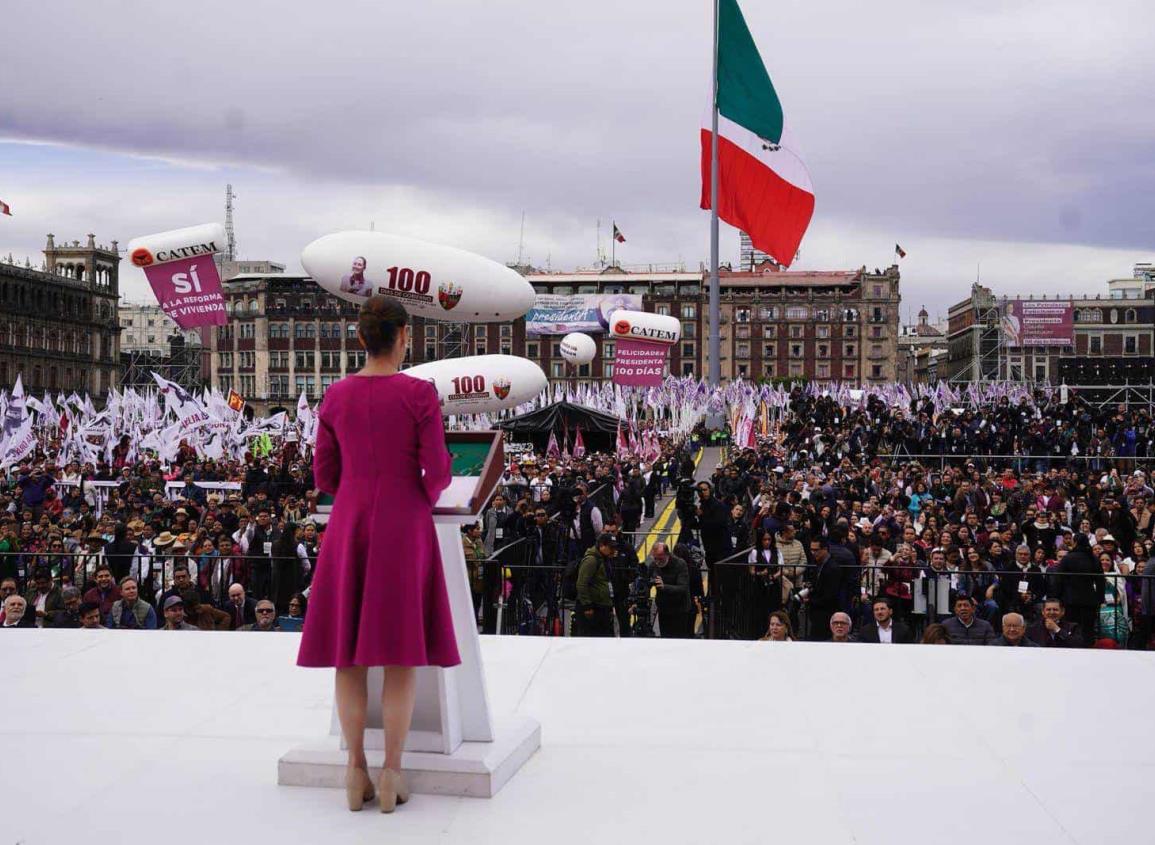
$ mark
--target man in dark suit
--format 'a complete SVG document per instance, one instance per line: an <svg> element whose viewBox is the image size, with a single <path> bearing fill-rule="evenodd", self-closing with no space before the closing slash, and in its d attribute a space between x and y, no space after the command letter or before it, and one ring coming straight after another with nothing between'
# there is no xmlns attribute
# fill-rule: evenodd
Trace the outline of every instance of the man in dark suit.
<svg viewBox="0 0 1155 845"><path fill-rule="evenodd" d="M1026 637L1040 646L1062 648L1079 648L1084 646L1083 633L1077 624L1063 621L1065 610L1062 600L1055 598L1050 598L1045 601L1042 613L1042 618L1027 629Z"/></svg>
<svg viewBox="0 0 1155 845"><path fill-rule="evenodd" d="M841 562L832 552L832 548L845 552L843 546L831 547L824 537L814 537L808 545L813 562L813 572L807 597L809 605L810 633L809 640L827 640L831 639L830 618L839 608L838 604L841 593L842 579ZM846 557L851 556L846 551Z"/></svg>
<svg viewBox="0 0 1155 845"><path fill-rule="evenodd" d="M913 643L913 634L909 627L902 622L893 619L893 609L886 598L875 598L872 607L874 622L862 626L857 633L856 639L863 643L883 643L906 644Z"/></svg>
<svg viewBox="0 0 1155 845"><path fill-rule="evenodd" d="M1084 646L1093 645L1098 609L1104 600L1105 580L1101 566L1094 557L1087 536L1079 534L1076 540L1075 549L1064 556L1055 569L1055 583L1049 593L1060 598L1065 609L1065 616L1081 630Z"/></svg>
<svg viewBox="0 0 1155 845"><path fill-rule="evenodd" d="M229 598L228 602L223 609L229 614L230 618L229 630L240 630L243 626L255 624L256 618L256 601L246 596L244 587L238 583L230 585L228 594Z"/></svg>
<svg viewBox="0 0 1155 845"><path fill-rule="evenodd" d="M733 551L730 538L730 510L725 504L713 495L713 489L709 482L702 481L697 485L699 500L697 512L700 536L707 563L711 565L729 556Z"/></svg>

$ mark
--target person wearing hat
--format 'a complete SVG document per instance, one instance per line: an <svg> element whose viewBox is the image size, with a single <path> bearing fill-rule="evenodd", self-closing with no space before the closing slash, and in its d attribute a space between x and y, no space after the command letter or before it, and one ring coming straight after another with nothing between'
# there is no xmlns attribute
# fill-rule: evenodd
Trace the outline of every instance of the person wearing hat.
<svg viewBox="0 0 1155 845"><path fill-rule="evenodd" d="M216 516L217 521L221 524L223 531L227 533L231 536L235 533L238 527L239 518L237 512L237 506L240 499L233 494L224 499L221 503Z"/></svg>
<svg viewBox="0 0 1155 845"><path fill-rule="evenodd" d="M1105 493L1101 500L1099 512L1093 517L1093 523L1096 528L1104 528L1115 540L1120 548L1129 549L1135 538L1135 519L1129 510L1121 505L1117 497L1111 493Z"/></svg>
<svg viewBox="0 0 1155 845"><path fill-rule="evenodd" d="M189 570L190 562L187 557L187 547L180 538L169 532L162 532L155 543L157 560L153 567L160 570L160 584L153 585L163 593L157 596L157 606L162 607L164 599L173 593L178 594L186 585L180 582L179 569Z"/></svg>
<svg viewBox="0 0 1155 845"><path fill-rule="evenodd" d="M72 584L83 591L90 586L98 567L104 563L104 552L105 538L97 531L93 530L84 535L83 547L72 560L72 573L65 573L69 578Z"/></svg>
<svg viewBox="0 0 1155 845"><path fill-rule="evenodd" d="M162 630L177 630L194 631L201 630L185 621L185 606L181 597L177 595L171 595L163 602L163 610L165 621Z"/></svg>

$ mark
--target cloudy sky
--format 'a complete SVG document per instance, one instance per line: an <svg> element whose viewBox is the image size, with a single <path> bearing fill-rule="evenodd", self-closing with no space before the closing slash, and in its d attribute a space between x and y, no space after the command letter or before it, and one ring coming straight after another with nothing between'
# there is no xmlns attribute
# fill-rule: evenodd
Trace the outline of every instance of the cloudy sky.
<svg viewBox="0 0 1155 845"><path fill-rule="evenodd" d="M617 254L624 265L683 261L692 268L708 257L708 215L698 210L698 127L709 96L710 0L428 0L139 2L135 0L6 0L4 18L25 37L6 39L0 101L0 194L16 216L0 218L0 255L37 256L47 231L71 240L92 231L103 241L222 218L225 183L237 191L236 219L241 257L277 259L297 270L300 247L329 230L376 227L472 249L502 261L516 259L523 211L527 259L559 270L590 265L596 257L596 222L616 220L628 239ZM1150 49L1155 7L1140 0L972 0L965 4L911 0L744 0L743 7L813 177L818 205L797 269L885 266L897 241L910 253L902 262L904 314L925 304L934 316L965 296L976 274L1004 294L1092 293L1155 255L1155 52ZM143 277L125 267L125 294L140 302L149 296ZM723 226L723 259L737 259L737 233Z"/></svg>

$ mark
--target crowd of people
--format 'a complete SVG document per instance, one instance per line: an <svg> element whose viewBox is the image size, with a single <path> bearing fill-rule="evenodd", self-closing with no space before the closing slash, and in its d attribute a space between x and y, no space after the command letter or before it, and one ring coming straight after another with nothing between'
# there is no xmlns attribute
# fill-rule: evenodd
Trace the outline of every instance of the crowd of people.
<svg viewBox="0 0 1155 845"><path fill-rule="evenodd" d="M609 494L592 503L587 489L561 514L572 492L552 463L533 458L510 472L503 494L466 538L475 602L491 632L504 612L501 630L512 633L774 639L892 642L912 641L1149 648L1155 614L1155 568L1150 569L1155 502L1149 476L1155 453L1149 407L1098 406L1051 391L956 409L924 396L893 406L870 394L855 403L800 388L752 449L730 444L723 463L696 474L691 454L727 433L699 428L689 440L651 462L605 459L605 469L594 474ZM638 488L649 495L641 508L649 514L652 497L674 492L679 528L635 535Z"/></svg>
<svg viewBox="0 0 1155 845"><path fill-rule="evenodd" d="M917 637L956 643L1149 648L1155 614L1155 568L1151 568L1155 500L1149 474L1155 458L1150 408L1095 407L1074 396L1060 402L1057 395L999 401L977 408L936 410L929 398L892 408L874 397L854 408L822 396L797 390L774 435L755 449L738 450L713 474L714 491L732 510L730 530L701 535L705 554L715 580L715 636L776 639L798 636L816 640L901 642ZM739 562L730 557L747 544L750 548Z"/></svg>
<svg viewBox="0 0 1155 845"><path fill-rule="evenodd" d="M718 466L697 466L701 447L726 441L728 432L700 427L687 438L663 438L644 456L592 452L580 457L514 452L499 489L477 523L463 528L462 539L478 623L482 632L885 642L929 641L1147 648L1151 642L1155 595L1150 566L1155 503L1149 473L1155 454L1150 408L1100 407L1052 393L953 409L924 396L896 406L873 394L857 401L796 389L753 446L730 444ZM310 579L325 534L307 448L287 441L267 455L211 460L183 447L172 462L130 455L124 443L111 452L111 460L57 467L52 455L37 453L9 470L0 487L0 626L299 631L306 617ZM677 518L649 523L670 500Z"/></svg>
<svg viewBox="0 0 1155 845"><path fill-rule="evenodd" d="M0 487L0 623L5 627L32 627L267 631L300 630L306 614L308 582L318 556L322 526L316 519L317 501L308 460L289 442L277 455L260 458L250 454L245 461L201 460L189 449L171 467L149 459L129 461L120 449L111 463L54 465L50 455L39 454L11 470Z"/></svg>

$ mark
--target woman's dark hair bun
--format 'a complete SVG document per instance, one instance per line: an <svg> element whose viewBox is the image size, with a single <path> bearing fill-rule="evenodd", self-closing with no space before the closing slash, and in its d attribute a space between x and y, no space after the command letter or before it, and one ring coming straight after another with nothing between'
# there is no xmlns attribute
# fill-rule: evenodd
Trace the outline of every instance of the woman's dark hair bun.
<svg viewBox="0 0 1155 845"><path fill-rule="evenodd" d="M408 315L404 308L396 299L382 295L371 296L362 306L359 315L358 329L369 355L374 356L389 352L395 345L400 329L408 324Z"/></svg>

